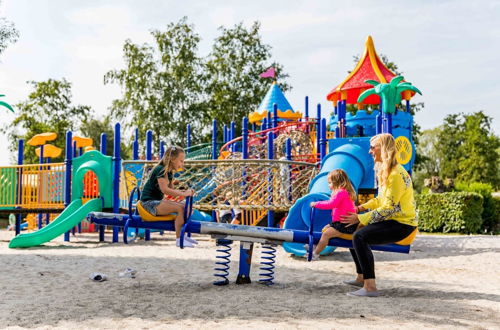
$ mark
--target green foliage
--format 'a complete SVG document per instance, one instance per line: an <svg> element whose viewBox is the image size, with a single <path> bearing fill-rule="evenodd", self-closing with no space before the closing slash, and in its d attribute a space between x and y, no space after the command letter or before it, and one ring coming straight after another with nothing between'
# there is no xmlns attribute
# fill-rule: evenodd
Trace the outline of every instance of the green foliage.
<svg viewBox="0 0 500 330"><path fill-rule="evenodd" d="M166 140L170 143L180 144L185 136L186 125L190 122L195 132L202 129L206 112L206 104L202 96L203 89L202 60L197 54L198 45L200 41L199 35L195 33L192 25L187 24L187 19L183 18L177 23L170 23L164 32L156 30L151 32L155 42L155 46L134 44L131 40L127 40L123 48L126 69L108 71L104 78L104 83L117 83L122 87L123 95L121 99L114 100L111 108L113 117L124 120L125 125L138 128L142 139L147 130L151 129L158 140Z"/></svg>
<svg viewBox="0 0 500 330"><path fill-rule="evenodd" d="M419 138L419 143L417 147L417 154L421 154L421 162L416 166L416 170L424 173L426 177L434 176L438 176L440 168L439 165L439 160L437 156L437 149L436 149L439 144L439 136L441 132L441 127L436 127L436 128L424 130L421 134Z"/></svg>
<svg viewBox="0 0 500 330"><path fill-rule="evenodd" d="M419 229L423 231L432 232L441 232L446 233L450 232L471 233L476 233L480 231L482 223L481 214L483 210L483 199L480 194L467 192L449 192L451 193L429 194L421 194L416 196L417 205L419 220Z"/></svg>
<svg viewBox="0 0 500 330"><path fill-rule="evenodd" d="M91 112L91 107L82 105L72 105L72 101L71 84L63 78L62 80L56 80L52 79L42 82L30 82L34 90L29 95L27 100L16 105L16 117L10 125L6 125L2 127L1 131L7 135L9 140L9 148L12 153L17 149L19 139L28 140L35 135L46 132L54 132L58 134L57 140L49 142L64 150L65 144L65 133L69 130L75 131L79 127L79 123L86 120ZM34 147L25 145L25 163L38 163L39 161L34 151ZM52 160L57 162L64 160L64 152L61 156Z"/></svg>
<svg viewBox="0 0 500 330"><path fill-rule="evenodd" d="M472 114L456 114L448 115L445 119L437 138L439 142L436 147L440 168L440 176L454 178L458 181L467 183L478 182L490 183L495 188L500 188L500 174L499 170L500 156L496 151L500 144L500 138L494 134L491 127L492 118L480 111Z"/></svg>
<svg viewBox="0 0 500 330"><path fill-rule="evenodd" d="M19 33L12 22L10 22L3 17L1 17L0 20L0 54L2 54L10 43L15 43L19 37Z"/></svg>
<svg viewBox="0 0 500 330"><path fill-rule="evenodd" d="M96 149L100 150L100 142L101 134L105 132L107 142L105 154L109 156L113 155L114 141L114 129L111 123L110 117L106 116L103 120L92 118L83 121L79 130L83 137L88 137L93 139L93 144ZM122 136L122 140L120 148L121 152L120 155L122 159L132 159L131 147L131 143L124 143Z"/></svg>
<svg viewBox="0 0 500 330"><path fill-rule="evenodd" d="M417 191L422 192L429 189L424 187L424 180L433 176L439 176L439 161L436 148L439 142L438 136L442 127L435 127L437 128L425 130L420 133L418 144L416 144L416 159L414 167L414 172L412 177L414 182L414 187Z"/></svg>
<svg viewBox="0 0 500 330"><path fill-rule="evenodd" d="M493 214L496 216L494 225L492 226L491 231L492 233L496 234L500 234L500 197L493 197Z"/></svg>
<svg viewBox="0 0 500 330"><path fill-rule="evenodd" d="M221 123L229 123L233 120L239 126L243 117L256 110L270 86L272 80L259 78L259 74L268 69L271 56L271 47L263 43L259 34L260 24L256 21L248 30L241 23L229 29L223 27L219 28L221 34L215 41L206 63L207 89L209 109L209 118L215 118ZM283 67L277 63L271 65L276 69L281 82L279 87L284 91L290 90L290 86L283 81L288 75L283 72Z"/></svg>
<svg viewBox="0 0 500 330"><path fill-rule="evenodd" d="M483 210L482 215L483 222L482 229L486 232L494 232L496 227L500 224L500 208L498 208L494 199L492 195L493 189L491 185L483 183L474 182L469 184L467 183L458 183L454 186L457 191L474 192L480 194L483 198Z"/></svg>
<svg viewBox="0 0 500 330"><path fill-rule="evenodd" d="M113 116L124 121L129 127L138 127L141 135L144 135L147 129L151 129L158 140L165 140L169 143L184 144L187 124L191 124L193 135L192 143L197 144L209 140L212 119L217 119L220 124L233 120L239 125L243 116L255 110L269 87L269 82L259 78L259 74L269 67L270 46L262 43L259 33L260 25L256 23L249 29L245 29L241 23L232 28L220 28L221 34L215 41L210 54L205 58L198 56L198 48L201 38L185 17L178 22L169 24L165 31L153 31L154 45L135 45L130 39L125 42L124 49L125 69L108 71L104 78L105 83L115 83L121 85L123 92L122 99L114 100L111 108ZM282 67L275 62L275 67L282 72ZM290 89L285 83L283 89ZM282 78L287 74L281 73Z"/></svg>

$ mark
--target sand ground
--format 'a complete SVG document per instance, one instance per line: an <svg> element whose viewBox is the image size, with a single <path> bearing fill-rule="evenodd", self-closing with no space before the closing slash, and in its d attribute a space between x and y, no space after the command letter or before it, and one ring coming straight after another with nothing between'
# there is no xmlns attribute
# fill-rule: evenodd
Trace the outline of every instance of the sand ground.
<svg viewBox="0 0 500 330"><path fill-rule="evenodd" d="M153 235L154 240L147 242L141 240L128 245L97 242L97 234L81 234L70 243L57 239L43 246L26 249L8 249L8 242L14 233L1 230L0 238L0 328L79 329L146 329L221 328L226 329L253 328L257 329L324 328L346 329L353 328L419 329L426 328L451 329L459 328L500 329L500 236L418 236L409 255L375 252L378 285L385 295L378 298L360 298L345 296L352 288L342 284L343 280L352 278L354 267L348 250L339 249L332 255L310 263L298 258L293 258L278 247L275 285L269 287L257 284L261 249L258 243L254 249L251 285L234 285L238 269L239 245L233 244L230 285L223 287L212 286L216 250L214 240L206 236L197 236L200 242L198 248L181 250L175 247L172 234ZM91 281L87 276L96 271L108 274L109 280L101 283ZM127 267L138 270L137 278L119 278L118 273Z"/></svg>

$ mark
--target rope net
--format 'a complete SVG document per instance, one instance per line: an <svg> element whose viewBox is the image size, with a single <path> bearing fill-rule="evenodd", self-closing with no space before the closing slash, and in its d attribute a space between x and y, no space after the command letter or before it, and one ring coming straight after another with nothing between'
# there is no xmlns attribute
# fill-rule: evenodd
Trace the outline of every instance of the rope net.
<svg viewBox="0 0 500 330"><path fill-rule="evenodd" d="M295 201L307 193L309 181L317 174L317 165L312 163L282 160L231 159L227 160L186 160L184 171L176 173L174 177L176 189L193 189L197 192L194 198L194 208L204 211L231 209L236 207L242 210L259 210L288 211ZM151 170L158 163L155 161L124 161L122 177L123 181L122 198L128 199L132 190L135 186L143 187Z"/></svg>

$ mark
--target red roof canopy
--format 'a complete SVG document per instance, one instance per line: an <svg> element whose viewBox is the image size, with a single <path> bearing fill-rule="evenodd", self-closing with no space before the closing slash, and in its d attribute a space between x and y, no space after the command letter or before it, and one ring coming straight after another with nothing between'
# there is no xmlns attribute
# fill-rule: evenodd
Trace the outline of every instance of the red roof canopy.
<svg viewBox="0 0 500 330"><path fill-rule="evenodd" d="M354 69L343 82L333 89L327 96L327 100L331 101L335 103L340 100L346 100L346 104L357 104L358 96L365 90L373 87L373 86L364 82L367 80L374 80L383 83L389 82L395 75L382 62L376 52L372 38L368 35L365 45L364 53ZM365 104L379 104L380 100L379 96L374 94L367 97L362 103ZM404 94L405 98L409 96Z"/></svg>

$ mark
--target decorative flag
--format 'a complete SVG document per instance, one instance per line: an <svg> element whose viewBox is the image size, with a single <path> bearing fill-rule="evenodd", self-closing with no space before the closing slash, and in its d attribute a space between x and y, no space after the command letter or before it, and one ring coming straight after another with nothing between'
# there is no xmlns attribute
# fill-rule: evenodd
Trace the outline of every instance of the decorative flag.
<svg viewBox="0 0 500 330"><path fill-rule="evenodd" d="M262 78L275 78L276 76L276 72L274 67L271 67L264 72L259 75Z"/></svg>

